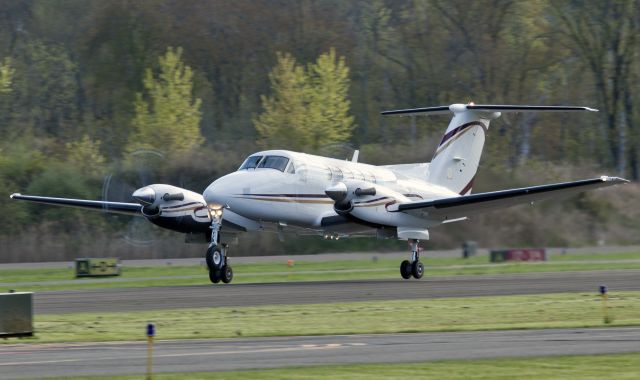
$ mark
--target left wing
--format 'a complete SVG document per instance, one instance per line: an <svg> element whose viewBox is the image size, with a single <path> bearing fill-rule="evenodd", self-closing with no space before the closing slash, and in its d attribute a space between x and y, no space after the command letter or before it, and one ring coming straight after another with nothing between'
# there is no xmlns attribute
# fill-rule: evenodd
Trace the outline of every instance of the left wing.
<svg viewBox="0 0 640 380"><path fill-rule="evenodd" d="M448 220L461 218L473 214L504 208L523 203L529 203L555 197L565 196L593 189L629 182L623 178L603 176L599 178L570 182L481 193L471 195L447 198L429 201L420 201L397 204L389 207L389 211L404 212L422 218L436 220Z"/></svg>
<svg viewBox="0 0 640 380"><path fill-rule="evenodd" d="M18 193L14 193L9 197L13 199L29 201L44 204L66 206L120 214L133 215L142 215L141 211L142 205L135 203L113 202L63 198L23 195Z"/></svg>

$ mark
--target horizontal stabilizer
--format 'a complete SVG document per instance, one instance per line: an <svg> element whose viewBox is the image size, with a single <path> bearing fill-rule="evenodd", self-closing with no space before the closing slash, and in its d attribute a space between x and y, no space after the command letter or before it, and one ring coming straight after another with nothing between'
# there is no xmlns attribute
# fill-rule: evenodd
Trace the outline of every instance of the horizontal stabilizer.
<svg viewBox="0 0 640 380"><path fill-rule="evenodd" d="M556 197L566 196L593 189L625 183L629 181L621 178L603 176L599 178L570 182L529 187L481 193L465 196L453 197L429 201L421 201L404 203L397 205L396 212L406 212L424 218L439 220L447 220L464 217L473 214L501 209L520 204L529 203Z"/></svg>
<svg viewBox="0 0 640 380"><path fill-rule="evenodd" d="M402 116L421 115L440 115L465 111L470 110L481 112L498 112L505 113L528 112L576 112L585 111L596 112L599 110L587 107L567 106L542 106L520 105L479 105L470 103L468 104L454 104L447 106L428 107L396 110L390 110L381 112L382 115L398 115Z"/></svg>
<svg viewBox="0 0 640 380"><path fill-rule="evenodd" d="M113 213L132 215L141 215L141 205L137 203L111 202L105 201L86 200L78 199L61 198L37 196L23 195L18 193L14 193L9 197L13 199L21 200L44 204L81 208Z"/></svg>

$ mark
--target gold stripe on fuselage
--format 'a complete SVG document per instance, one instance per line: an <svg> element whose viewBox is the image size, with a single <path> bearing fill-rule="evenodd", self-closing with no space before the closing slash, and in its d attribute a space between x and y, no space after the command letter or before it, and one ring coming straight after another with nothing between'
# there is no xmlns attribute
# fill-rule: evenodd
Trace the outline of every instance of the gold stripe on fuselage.
<svg viewBox="0 0 640 380"><path fill-rule="evenodd" d="M332 204L335 202L328 200L319 200L301 199L297 199L285 197L274 198L268 197L234 197L237 198L249 200L268 201L274 202L295 203L318 204Z"/></svg>

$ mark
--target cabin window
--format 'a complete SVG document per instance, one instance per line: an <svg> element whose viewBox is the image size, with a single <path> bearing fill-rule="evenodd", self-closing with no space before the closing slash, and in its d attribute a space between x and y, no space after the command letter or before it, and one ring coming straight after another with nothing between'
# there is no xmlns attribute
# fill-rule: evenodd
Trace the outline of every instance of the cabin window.
<svg viewBox="0 0 640 380"><path fill-rule="evenodd" d="M287 173L291 174L295 174L295 165L293 161L291 161L287 167L288 168L284 171Z"/></svg>
<svg viewBox="0 0 640 380"><path fill-rule="evenodd" d="M343 178L346 179L354 179L354 175L352 171L349 169L345 167L343 167L342 170L343 174Z"/></svg>
<svg viewBox="0 0 640 380"><path fill-rule="evenodd" d="M337 167L332 167L330 168L331 174L331 178L334 180L342 180L343 178L343 172Z"/></svg>
<svg viewBox="0 0 640 380"><path fill-rule="evenodd" d="M366 181L373 183L376 183L376 179L374 175L370 172L364 172L364 176Z"/></svg>
<svg viewBox="0 0 640 380"><path fill-rule="evenodd" d="M259 164L258 168L266 168L275 169L283 172L287 166L289 159L285 157L279 156L266 156Z"/></svg>
<svg viewBox="0 0 640 380"><path fill-rule="evenodd" d="M238 170L251 169L255 169L258 165L262 157L263 156L249 156L244 162Z"/></svg>

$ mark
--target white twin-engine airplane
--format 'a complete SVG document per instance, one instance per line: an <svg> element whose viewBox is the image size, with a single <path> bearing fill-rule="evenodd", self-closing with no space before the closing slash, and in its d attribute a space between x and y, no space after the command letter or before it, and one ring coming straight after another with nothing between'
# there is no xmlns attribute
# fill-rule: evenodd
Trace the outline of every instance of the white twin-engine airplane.
<svg viewBox="0 0 640 380"><path fill-rule="evenodd" d="M48 204L92 209L107 212L140 215L158 226L187 234L188 241L195 237L210 243L206 255L210 280L214 283L232 281L233 273L227 257L227 244L242 232L255 231L288 232L319 235L328 238L368 236L409 240L411 248L410 259L401 262L400 273L403 279L422 278L425 268L419 260L418 242L429 238L429 229L439 225L463 220L473 214L607 186L628 182L621 178L604 176L585 180L473 194L471 192L490 121L507 112L543 112L598 111L587 107L547 106L480 105L470 104L387 111L382 115L433 115L453 113L453 117L430 163L375 166L358 162L357 150L351 162L283 150L271 150L251 154L237 170L214 181L201 194L166 184L154 184L137 189L131 196L139 203L127 203L58 198L13 194L10 198Z"/></svg>

